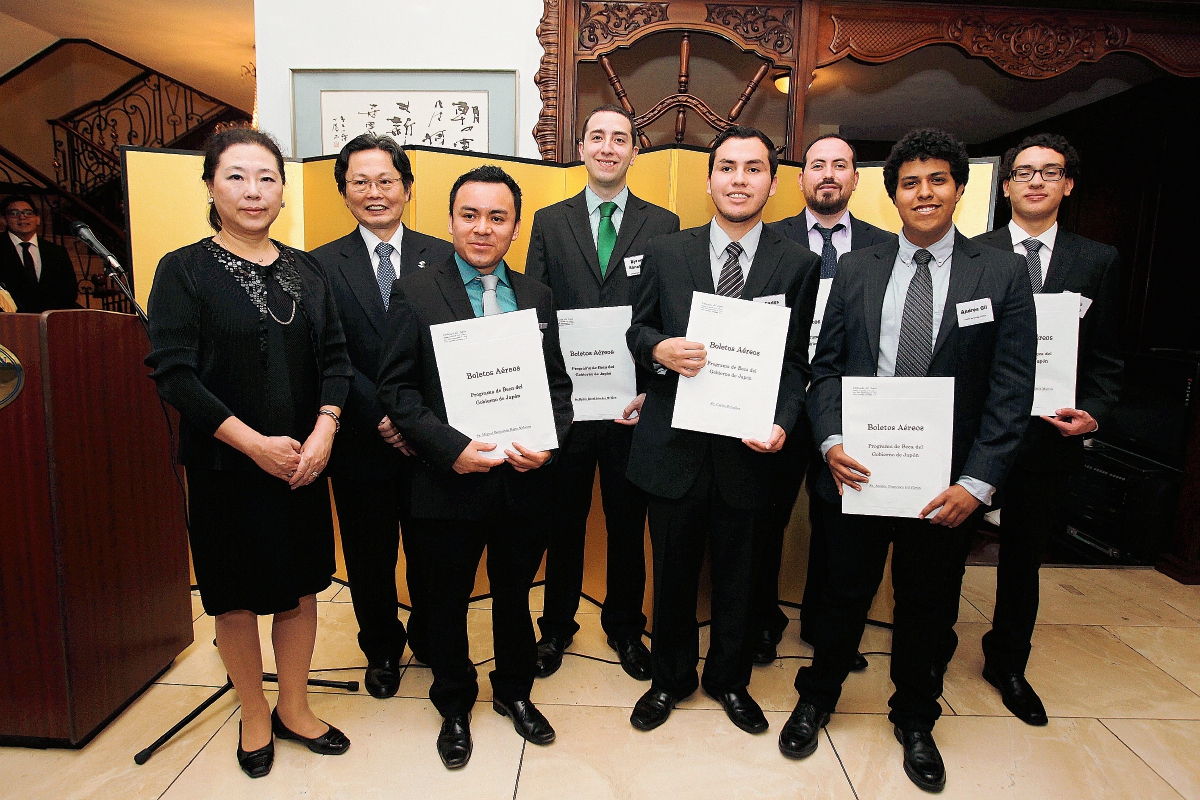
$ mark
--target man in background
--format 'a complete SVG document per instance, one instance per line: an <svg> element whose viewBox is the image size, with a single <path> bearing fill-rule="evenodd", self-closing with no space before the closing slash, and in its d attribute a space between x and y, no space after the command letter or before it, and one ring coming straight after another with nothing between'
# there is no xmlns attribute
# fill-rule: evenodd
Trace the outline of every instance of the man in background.
<svg viewBox="0 0 1200 800"><path fill-rule="evenodd" d="M0 282L10 293L19 313L41 313L48 310L77 308L78 286L76 272L66 249L38 235L42 221L29 196L15 195L5 199L0 205L8 231L0 245Z"/></svg>

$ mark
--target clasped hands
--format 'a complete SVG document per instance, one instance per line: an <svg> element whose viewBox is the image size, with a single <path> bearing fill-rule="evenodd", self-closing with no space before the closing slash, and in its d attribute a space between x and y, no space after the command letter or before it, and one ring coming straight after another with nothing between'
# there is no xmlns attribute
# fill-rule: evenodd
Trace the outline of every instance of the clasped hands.
<svg viewBox="0 0 1200 800"><path fill-rule="evenodd" d="M661 341L653 348L652 355L657 363L685 377L695 377L707 363L707 352L703 344L690 341L683 337L673 337ZM778 425L773 425L768 440L742 439L743 443L755 452L764 453L778 452L784 445L787 433Z"/></svg>
<svg viewBox="0 0 1200 800"><path fill-rule="evenodd" d="M322 415L318 419L313 431L302 444L289 436L263 436L253 459L260 468L272 475L286 481L293 490L310 484L317 479L327 466L332 446L335 425L329 417Z"/></svg>
<svg viewBox="0 0 1200 800"><path fill-rule="evenodd" d="M544 465L550 459L551 451L534 451L524 447L518 443L512 443L517 452L505 450L506 459L500 460L483 454L496 450L497 444L472 440L453 463L453 469L457 474L478 473L486 473L492 468L504 463L510 463L517 472L526 472Z"/></svg>
<svg viewBox="0 0 1200 800"><path fill-rule="evenodd" d="M955 484L946 489L926 505L918 515L920 519L927 519L934 524L952 528L958 526L980 505L980 501L960 485ZM826 459L840 497L844 492L844 486L857 491L863 490L861 484L867 483L871 472L865 467L845 453L842 444L836 444L828 450Z"/></svg>

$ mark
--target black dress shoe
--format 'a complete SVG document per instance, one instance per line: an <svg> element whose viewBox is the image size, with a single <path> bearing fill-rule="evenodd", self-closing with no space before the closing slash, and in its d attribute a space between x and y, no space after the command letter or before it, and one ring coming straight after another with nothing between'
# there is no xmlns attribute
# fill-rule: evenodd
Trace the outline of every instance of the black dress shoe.
<svg viewBox="0 0 1200 800"><path fill-rule="evenodd" d="M437 750L442 762L447 769L458 769L464 767L470 759L473 749L473 745L470 730L470 714L463 714L444 718L437 740Z"/></svg>
<svg viewBox="0 0 1200 800"><path fill-rule="evenodd" d="M778 744L781 753L790 758L798 759L807 757L817 750L820 730L827 725L830 719L830 713L819 711L813 704L800 700L780 732Z"/></svg>
<svg viewBox="0 0 1200 800"><path fill-rule="evenodd" d="M239 765L246 775L252 778L260 778L268 775L272 768L274 757L274 743L273 739L264 747L248 752L243 750L241 738L241 724L239 721L239 740L236 754Z"/></svg>
<svg viewBox="0 0 1200 800"><path fill-rule="evenodd" d="M1000 691L1004 705L1017 718L1030 725L1043 726L1049 724L1044 705L1035 691L1022 674L998 672L985 667L982 674L987 681Z"/></svg>
<svg viewBox="0 0 1200 800"><path fill-rule="evenodd" d="M279 717L277 709L272 711L272 726L274 735L280 739L296 741L304 745L312 752L324 755L339 755L347 751L350 745L350 741L343 732L330 724L326 733L319 737L313 738L304 737L288 729Z"/></svg>
<svg viewBox="0 0 1200 800"><path fill-rule="evenodd" d="M869 664L866 658L861 653L856 651L855 656L850 669L853 672L858 673L864 671L868 668Z"/></svg>
<svg viewBox="0 0 1200 800"><path fill-rule="evenodd" d="M622 667L627 674L636 680L642 681L651 680L651 654L640 638L620 639L608 637L608 644L618 655Z"/></svg>
<svg viewBox="0 0 1200 800"><path fill-rule="evenodd" d="M639 730L649 731L661 725L666 721L677 702L676 698L668 693L651 687L636 703L630 718L631 725Z"/></svg>
<svg viewBox="0 0 1200 800"><path fill-rule="evenodd" d="M730 720L739 728L751 734L759 734L768 730L769 725L758 703L751 697L745 688L739 690L714 694L706 691L709 697L719 702Z"/></svg>
<svg viewBox="0 0 1200 800"><path fill-rule="evenodd" d="M516 700L508 702L493 699L493 709L499 714L511 718L515 729L519 735L531 743L539 745L547 745L555 740L555 731L549 722L529 699Z"/></svg>
<svg viewBox="0 0 1200 800"><path fill-rule="evenodd" d="M537 645L537 657L535 667L535 675L539 678L546 678L553 674L561 667L565 650L571 643L573 637L562 638L555 636L543 636Z"/></svg>
<svg viewBox="0 0 1200 800"><path fill-rule="evenodd" d="M781 635L777 636L773 631L764 630L755 636L750 646L752 662L756 665L763 666L772 664L777 658L777 651L776 646L781 639Z"/></svg>
<svg viewBox="0 0 1200 800"><path fill-rule="evenodd" d="M398 692L401 676L401 667L398 659L386 659L369 662L365 672L364 685L370 695L379 699L385 699L393 696Z"/></svg>
<svg viewBox="0 0 1200 800"><path fill-rule="evenodd" d="M943 762L931 732L925 731L904 731L896 725L894 732L897 741L901 743L904 749L903 765L906 774L922 790L933 793L941 792L945 788L946 776Z"/></svg>

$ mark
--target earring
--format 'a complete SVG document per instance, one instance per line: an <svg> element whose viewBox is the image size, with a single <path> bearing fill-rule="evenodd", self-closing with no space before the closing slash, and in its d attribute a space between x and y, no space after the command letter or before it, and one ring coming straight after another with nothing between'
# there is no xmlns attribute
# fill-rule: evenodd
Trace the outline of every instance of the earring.
<svg viewBox="0 0 1200 800"><path fill-rule="evenodd" d="M286 201L281 201L281 209L284 208L286 208Z"/></svg>
<svg viewBox="0 0 1200 800"><path fill-rule="evenodd" d="M214 200L213 196L210 194L207 199L207 203L211 205L212 203L213 205Z"/></svg>

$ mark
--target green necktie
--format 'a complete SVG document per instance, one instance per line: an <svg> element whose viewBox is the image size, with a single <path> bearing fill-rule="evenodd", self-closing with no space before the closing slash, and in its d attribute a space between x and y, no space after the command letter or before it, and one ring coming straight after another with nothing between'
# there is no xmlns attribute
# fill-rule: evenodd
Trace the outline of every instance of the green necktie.
<svg viewBox="0 0 1200 800"><path fill-rule="evenodd" d="M612 216L617 208L617 203L609 201L601 203L599 207L600 215L597 237L597 251L602 277L606 276L609 261L616 242L617 232L612 220Z"/></svg>

